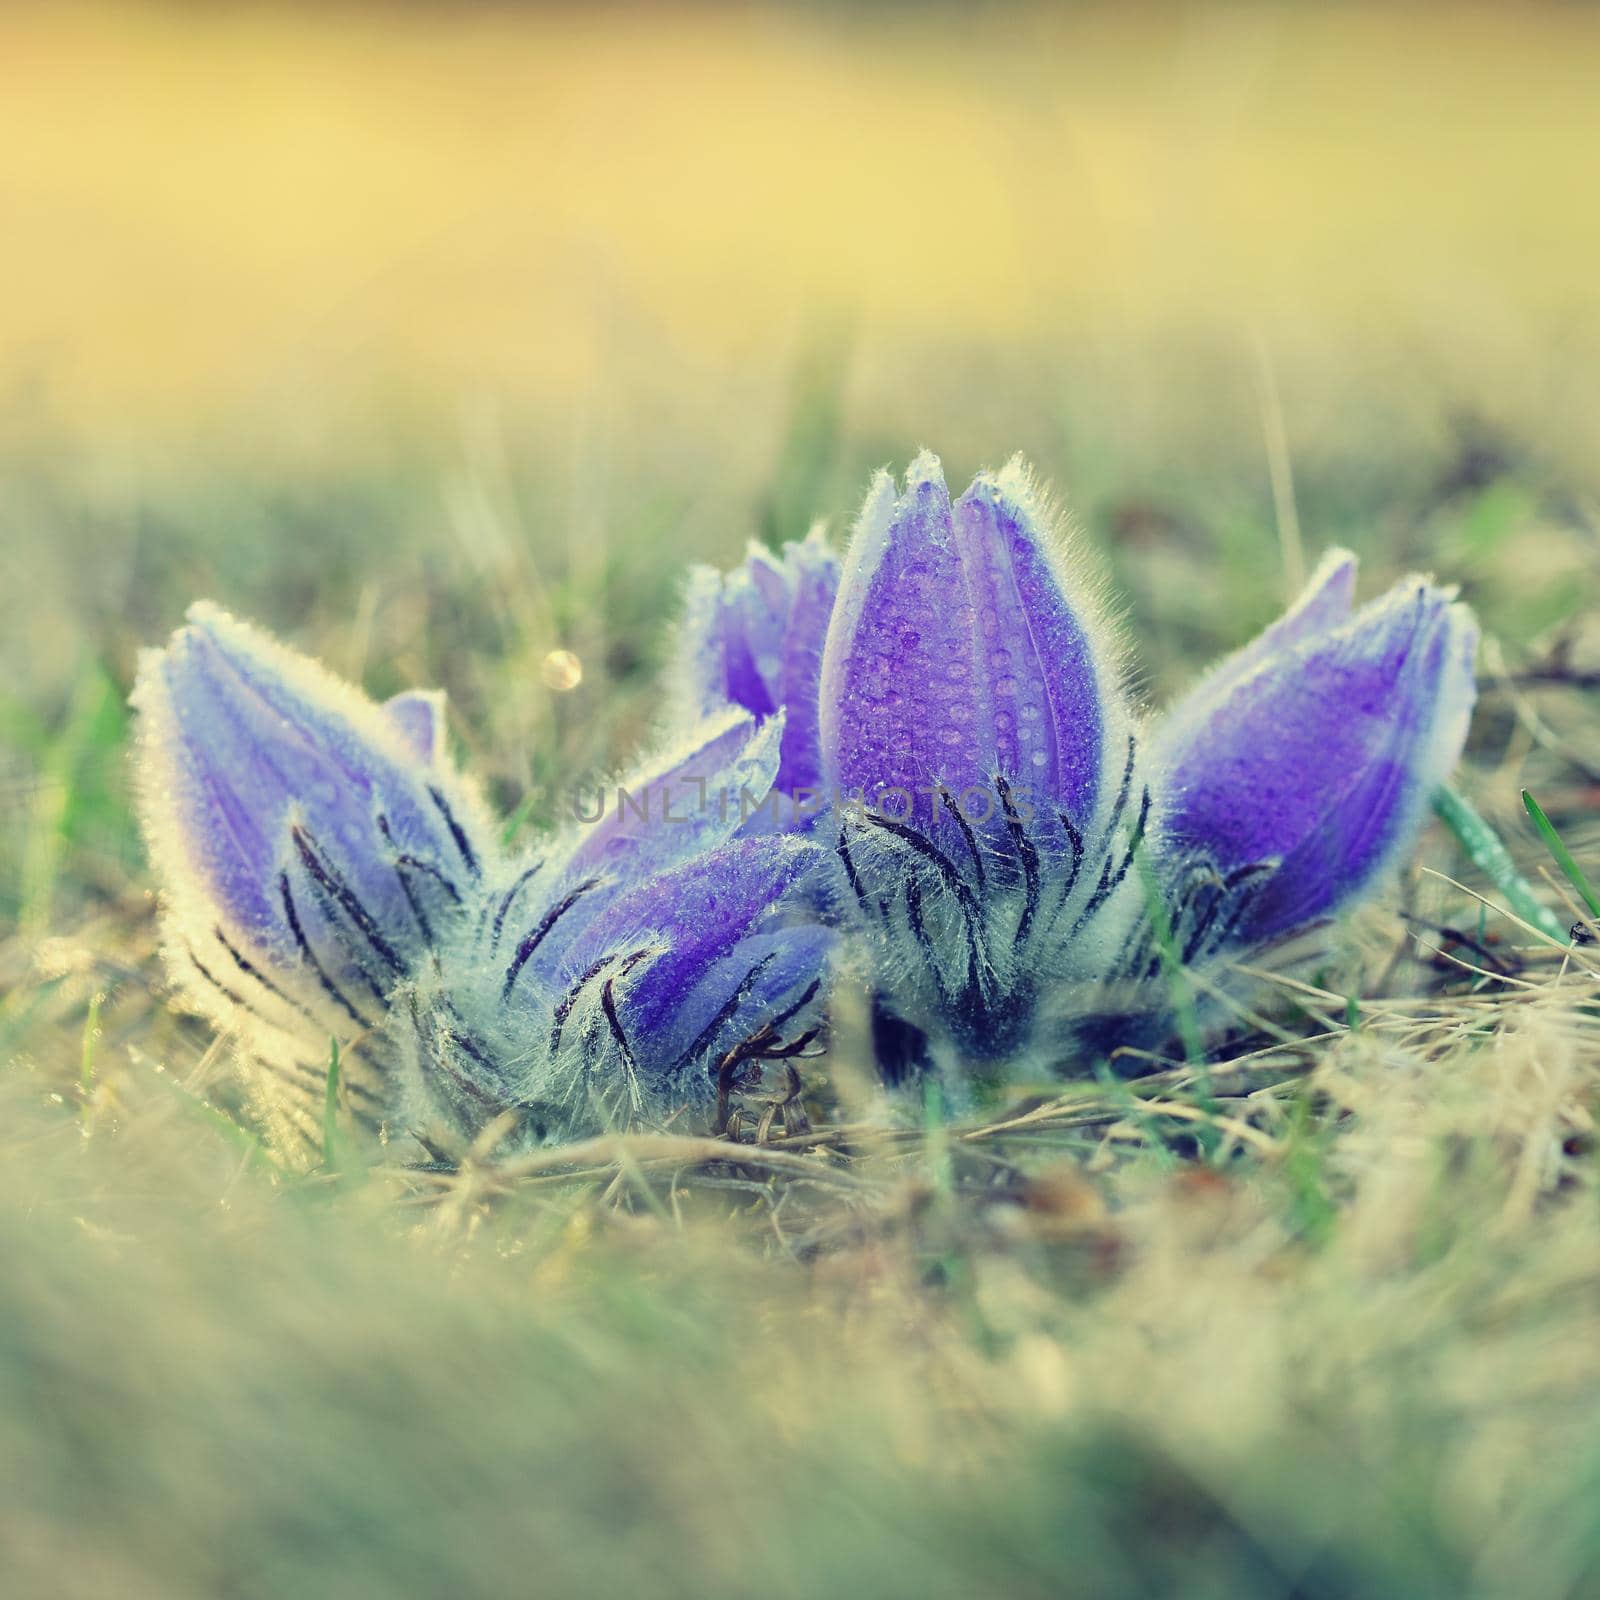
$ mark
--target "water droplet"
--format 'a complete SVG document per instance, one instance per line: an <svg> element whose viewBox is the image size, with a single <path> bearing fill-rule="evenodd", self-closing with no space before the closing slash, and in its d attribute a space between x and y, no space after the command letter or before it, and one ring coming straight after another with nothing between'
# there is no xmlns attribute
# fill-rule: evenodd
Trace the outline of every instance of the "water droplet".
<svg viewBox="0 0 1600 1600"><path fill-rule="evenodd" d="M582 681L583 667L580 658L572 651L565 649L554 649L547 653L543 659L540 670L541 678L545 686L557 692L567 692L576 688Z"/></svg>

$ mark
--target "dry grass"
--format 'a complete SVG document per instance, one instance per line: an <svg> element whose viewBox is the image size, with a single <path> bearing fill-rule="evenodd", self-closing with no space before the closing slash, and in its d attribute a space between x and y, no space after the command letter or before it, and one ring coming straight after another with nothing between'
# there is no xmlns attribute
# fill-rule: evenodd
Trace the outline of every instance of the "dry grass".
<svg viewBox="0 0 1600 1600"><path fill-rule="evenodd" d="M1599 1588L1600 1210L1593 1161L1600 1088L1600 971L1583 950L1562 952L1426 874L1404 897L1429 913L1371 912L1319 980L1282 980L1259 999L1269 1035L1242 1033L1210 1067L1174 1066L1136 1083L1057 1085L979 1123L921 1132L835 1118L852 1103L852 1020L844 1008L830 1056L803 1062L811 1127L762 1126L760 1091L726 1139L642 1135L500 1160L492 1136L452 1163L358 1166L336 1145L330 1171L293 1179L231 1119L225 1050L152 999L148 906L133 892L67 938L5 945L8 1079L0 1499L11 1592L83 1595L501 1593L817 1594L1586 1595Z"/></svg>

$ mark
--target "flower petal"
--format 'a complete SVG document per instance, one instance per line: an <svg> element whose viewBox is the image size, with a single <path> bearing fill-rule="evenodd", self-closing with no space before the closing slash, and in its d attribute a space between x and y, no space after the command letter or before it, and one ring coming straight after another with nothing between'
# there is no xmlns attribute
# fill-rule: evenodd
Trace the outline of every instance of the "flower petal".
<svg viewBox="0 0 1600 1600"><path fill-rule="evenodd" d="M383 703L382 709L417 759L426 764L433 764L441 757L444 748L445 694L439 690L410 690L400 692Z"/></svg>
<svg viewBox="0 0 1600 1600"><path fill-rule="evenodd" d="M567 970L574 976L608 951L659 945L665 950L629 989L629 1017L642 1036L671 1027L673 1018L714 964L724 958L771 913L780 900L826 861L825 852L801 839L737 839L621 894L593 921L567 955Z"/></svg>
<svg viewBox="0 0 1600 1600"><path fill-rule="evenodd" d="M816 698L822 648L839 576L839 562L818 527L803 541L786 544L779 556L753 543L743 565L724 577L709 567L691 571L676 649L676 667L671 692L690 719L705 716L730 703L764 719L783 709L788 719L775 786L785 794L819 783Z"/></svg>
<svg viewBox="0 0 1600 1600"><path fill-rule="evenodd" d="M140 812L168 907L169 940L181 946L220 938L232 964L230 983L278 994L265 969L293 973L318 1004L338 992L342 1009L355 1019L358 986L378 998L430 942L430 916L450 917L482 869L487 831L473 794L441 766L423 764L391 715L314 663L209 605L197 605L165 650L144 654L133 699L140 714Z"/></svg>
<svg viewBox="0 0 1600 1600"><path fill-rule="evenodd" d="M1158 835L1169 861L1202 858L1226 876L1254 866L1267 867L1232 929L1233 943L1270 941L1336 912L1387 868L1415 835L1430 794L1456 761L1464 741L1474 695L1472 662L1477 630L1469 612L1427 581L1411 578L1330 631L1304 630L1283 649L1255 651L1253 665L1179 707L1163 726L1155 757L1160 780Z"/></svg>
<svg viewBox="0 0 1600 1600"><path fill-rule="evenodd" d="M800 1033L813 1014L836 937L832 930L815 924L797 924L745 935L728 954L711 965L673 1013L669 1031L660 1036L661 1058L680 1068L706 1075L724 1052L768 1025L791 1034Z"/></svg>
<svg viewBox="0 0 1600 1600"><path fill-rule="evenodd" d="M973 666L976 611L968 597L949 499L937 458L924 451L911 465L904 494L898 499L887 473L876 478L851 542L824 650L820 691L820 735L824 774L829 785L846 794L860 792L867 804L926 828L939 816L931 790L942 783L954 792L990 783L996 753L987 684Z"/></svg>
<svg viewBox="0 0 1600 1600"><path fill-rule="evenodd" d="M822 785L818 698L824 643L838 587L840 563L818 527L803 541L785 547L792 580L788 617L783 633L778 695L787 717L775 787L787 794Z"/></svg>
<svg viewBox="0 0 1600 1600"><path fill-rule="evenodd" d="M781 596L775 604L754 577L752 560L725 579L720 626L727 699L759 716L766 717L777 709L776 679L778 674L783 611Z"/></svg>
<svg viewBox="0 0 1600 1600"><path fill-rule="evenodd" d="M1089 606L1070 602L1046 539L1046 521L1020 457L998 474L980 474L955 507L955 534L977 620L976 664L991 693L997 767L1013 785L1063 807L1073 820L1084 824L1093 814L1103 789L1108 743L1122 743L1124 718L1112 678L1113 663Z"/></svg>
<svg viewBox="0 0 1600 1600"><path fill-rule="evenodd" d="M1285 613L1249 643L1216 663L1172 710L1169 719L1176 725L1201 718L1208 707L1223 703L1234 686L1263 663L1301 644L1333 631L1349 619L1355 591L1358 564L1355 555L1340 547L1328 550L1302 592Z"/></svg>
<svg viewBox="0 0 1600 1600"><path fill-rule="evenodd" d="M780 715L759 726L749 714L727 707L696 728L693 736L617 785L601 790L601 815L582 836L567 866L568 876L586 876L597 871L635 877L666 869L729 837L747 815L766 800L777 774L785 721Z"/></svg>
<svg viewBox="0 0 1600 1600"><path fill-rule="evenodd" d="M729 704L722 627L723 575L713 566L697 564L689 568L666 687L670 701L692 723L716 713Z"/></svg>

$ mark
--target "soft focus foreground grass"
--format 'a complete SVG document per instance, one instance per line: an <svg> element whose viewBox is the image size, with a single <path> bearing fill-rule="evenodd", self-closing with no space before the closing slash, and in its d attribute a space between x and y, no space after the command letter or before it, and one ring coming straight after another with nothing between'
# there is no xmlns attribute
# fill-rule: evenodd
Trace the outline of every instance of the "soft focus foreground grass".
<svg viewBox="0 0 1600 1600"><path fill-rule="evenodd" d="M1270 8L1148 13L919 13L153 10L12 7L0 16L0 190L8 209L0 462L0 1540L8 1594L773 1593L1572 1597L1600 1593L1600 1198L1595 1181L1596 978L1440 879L1418 873L1344 935L1310 991L1270 988L1251 1068L1163 1081L1137 1101L1082 1085L1080 1111L1008 1136L853 1148L798 1185L748 1165L502 1180L489 1154L456 1179L377 1174L286 1180L231 1120L226 1049L161 1005L146 873L126 809L124 698L135 655L206 593L268 623L381 694L415 681L447 686L460 750L533 829L650 728L654 669L682 563L851 516L871 467L931 443L957 476L1025 447L1106 553L1153 701L1273 614L1296 562L1291 506L1309 559L1336 539L1363 551L1369 592L1414 564L1460 582L1486 621L1485 694L1462 786L1538 873L1516 788L1531 782L1593 876L1597 542L1593 12ZM542 676L554 647L581 657L583 683L559 693ZM859 1036L846 1006L826 1078L847 1079ZM1436 832L1422 860L1483 885Z"/></svg>
<svg viewBox="0 0 1600 1600"><path fill-rule="evenodd" d="M653 1197L607 1180L498 1193L470 1169L423 1211L388 1187L272 1186L145 1053L193 1069L131 995L102 1026L86 1088L42 1061L16 1063L7 1109L0 1469L9 1593L62 1595L540 1593L1568 1596L1593 1594L1600 1575L1597 1311L1600 1229L1586 1135L1594 1091L1593 979L1558 985L1546 973L1538 992L1447 1009L1415 1003L1317 1051L1314 1075L1264 1119L1267 1147L1206 1167L1144 1142L1132 1118L1080 1151L1035 1151L1024 1195L942 1184L922 1162L841 1207L834 1246L802 1267L775 1251L758 1173L730 1189L648 1178Z"/></svg>

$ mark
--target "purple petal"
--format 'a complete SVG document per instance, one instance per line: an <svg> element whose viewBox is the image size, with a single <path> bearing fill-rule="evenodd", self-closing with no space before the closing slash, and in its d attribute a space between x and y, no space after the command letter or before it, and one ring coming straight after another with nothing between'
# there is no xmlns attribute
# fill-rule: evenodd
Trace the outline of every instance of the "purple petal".
<svg viewBox="0 0 1600 1600"><path fill-rule="evenodd" d="M1259 653L1254 667L1232 678L1222 692L1196 696L1163 724L1155 766L1163 774L1158 815L1163 848L1176 858L1200 855L1226 874L1251 865L1274 863L1237 930L1240 942L1267 941L1332 914L1384 871L1416 833L1430 794L1455 763L1464 740L1474 694L1472 663L1477 631L1470 615L1445 592L1413 578L1329 632L1306 630L1285 649Z"/></svg>
<svg viewBox="0 0 1600 1600"><path fill-rule="evenodd" d="M989 784L996 754L988 684L972 660L978 617L967 590L948 496L937 459L925 452L911 465L905 494L896 501L892 480L881 473L869 495L847 557L824 650L820 691L820 737L826 782L847 795L859 791L868 804L928 828L936 815L929 789L942 783L953 791Z"/></svg>
<svg viewBox="0 0 1600 1600"><path fill-rule="evenodd" d="M776 717L758 728L752 716L726 708L702 725L690 740L623 781L600 790L602 813L582 837L567 866L569 876L581 877L599 871L625 876L638 876L665 869L731 836L747 812L765 801L778 769L784 721Z"/></svg>
<svg viewBox="0 0 1600 1600"><path fill-rule="evenodd" d="M1037 797L1049 797L1080 823L1092 815L1100 795L1110 721L1116 713L1105 677L1109 660L1085 611L1069 602L1048 547L1035 495L1020 461L1013 461L1000 475L980 474L955 507L955 531L970 600L977 614L976 667L987 682L992 701L997 770Z"/></svg>
<svg viewBox="0 0 1600 1600"><path fill-rule="evenodd" d="M197 934L221 922L258 957L288 968L301 964L306 940L329 934L389 980L395 974L387 950L403 963L424 943L423 928L396 863L425 863L432 872L423 892L434 900L445 877L465 884L479 868L483 827L473 798L450 773L421 765L391 716L326 670L212 607L200 605L164 651L145 653L133 700L141 715L141 815L168 901ZM299 933L285 910L280 877L287 871L301 887Z"/></svg>
<svg viewBox="0 0 1600 1600"><path fill-rule="evenodd" d="M724 1051L771 1023L789 1037L802 1031L812 1016L836 937L832 930L813 924L797 924L747 935L709 969L672 1015L670 1030L653 1046L657 1059L666 1064L684 1064L705 1075Z"/></svg>
<svg viewBox="0 0 1600 1600"><path fill-rule="evenodd" d="M383 703L383 711L400 734L406 745L420 762L432 765L443 753L445 698L443 691L409 690L396 694Z"/></svg>
<svg viewBox="0 0 1600 1600"><path fill-rule="evenodd" d="M781 632L782 621L792 601L791 580L785 563L760 544L752 542L748 550L744 568L761 609L752 616L752 626L758 626L762 632L776 634Z"/></svg>
<svg viewBox="0 0 1600 1600"><path fill-rule="evenodd" d="M778 646L781 638L781 612L768 609L749 572L741 569L730 576L726 583L720 623L727 700L759 717L770 716L778 707L774 681Z"/></svg>
<svg viewBox="0 0 1600 1600"><path fill-rule="evenodd" d="M719 712L729 704L723 636L722 609L723 576L709 565L695 565L689 569L667 690L690 723Z"/></svg>
<svg viewBox="0 0 1600 1600"><path fill-rule="evenodd" d="M905 495L897 501L886 475L876 482L852 544L826 644L820 690L823 767L829 784L903 817L906 791L917 797L914 813L927 827L931 805L924 791L940 782L957 796L976 788L963 805L969 815L995 815L994 776L1003 774L1018 799L1046 805L1085 825L1105 800L1107 753L1115 745L1116 770L1121 771L1127 719L1116 683L1114 661L1092 607L1069 594L1049 545L1036 495L1020 462L977 478L952 512L936 459L924 453L912 467Z"/></svg>
<svg viewBox="0 0 1600 1600"><path fill-rule="evenodd" d="M779 698L787 715L775 787L787 794L822 785L818 698L824 642L839 582L839 562L818 530L802 542L786 547L793 583L789 614L782 638Z"/></svg>
<svg viewBox="0 0 1600 1600"><path fill-rule="evenodd" d="M1331 632L1350 618L1357 576L1357 558L1347 550L1336 548L1327 551L1303 591L1286 613L1250 642L1213 666L1190 693L1173 708L1169 716L1177 724L1202 717L1210 705L1223 703L1234 686L1262 663L1302 643Z"/></svg>
<svg viewBox="0 0 1600 1600"><path fill-rule="evenodd" d="M630 1013L637 1027L650 1030L666 1027L715 963L723 959L767 916L784 896L825 861L825 853L800 839L738 839L618 896L571 947L565 966L574 976L607 951L661 944L666 950L629 989Z"/></svg>
<svg viewBox="0 0 1600 1600"><path fill-rule="evenodd" d="M1351 617L1359 565L1356 556L1346 549L1335 547L1326 551L1302 592L1284 615L1230 659L1230 664L1251 665L1273 653L1332 631Z"/></svg>
<svg viewBox="0 0 1600 1600"><path fill-rule="evenodd" d="M691 720L731 703L763 719L783 709L788 719L775 786L785 794L819 783L816 694L824 638L838 580L839 562L818 529L805 540L785 545L780 556L753 544L742 566L724 577L707 567L691 572L677 647L673 693Z"/></svg>

